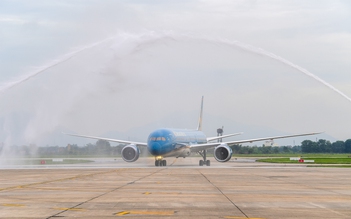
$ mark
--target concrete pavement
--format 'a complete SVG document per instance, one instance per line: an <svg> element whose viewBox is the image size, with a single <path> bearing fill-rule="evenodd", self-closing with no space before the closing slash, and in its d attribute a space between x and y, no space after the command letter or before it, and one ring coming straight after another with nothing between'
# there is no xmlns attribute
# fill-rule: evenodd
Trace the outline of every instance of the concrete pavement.
<svg viewBox="0 0 351 219"><path fill-rule="evenodd" d="M51 166L36 168L13 168L0 170L0 218L141 218L153 218L157 217L174 218L234 218L238 219L251 218L351 218L351 168L308 168L304 166L243 162L218 163L213 159L210 167L197 167L199 158L177 159L173 158L167 159L169 166L165 167L153 167L153 159L143 158L136 163L123 163L118 160L114 162L98 162L84 165L69 165L64 168Z"/></svg>

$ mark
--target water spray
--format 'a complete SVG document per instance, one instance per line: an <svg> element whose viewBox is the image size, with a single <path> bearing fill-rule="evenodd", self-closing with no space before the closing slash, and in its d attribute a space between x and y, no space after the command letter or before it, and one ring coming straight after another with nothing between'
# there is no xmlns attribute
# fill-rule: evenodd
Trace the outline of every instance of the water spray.
<svg viewBox="0 0 351 219"><path fill-rule="evenodd" d="M165 32L161 33L151 32L147 32L147 33L136 35L137 34L121 33L113 37L111 37L80 48L63 56L57 60L52 62L36 71L26 74L12 81L7 82L3 84L0 88L0 93L3 92L32 78L48 69L49 69L69 60L81 52L99 45L105 42L122 38L123 40L130 39L134 40L134 48L128 51L128 53L132 53L137 50L141 50L141 46L156 43L160 40L165 39L170 39L178 41L195 40L199 40L211 43L215 43L242 49L249 52L256 54L265 56L295 69L309 77L310 77L337 93L346 99L351 102L351 98L330 84L314 74L303 68L277 55L254 46L237 41L233 41L220 39L215 39L195 36L183 34L176 34L172 32ZM120 45L120 42L115 45Z"/></svg>
<svg viewBox="0 0 351 219"><path fill-rule="evenodd" d="M193 36L183 34L181 35L169 33L164 37L170 37L173 39L180 40L184 39L185 40L189 39L198 40L202 40L206 42L215 43L242 49L249 52L256 54L265 56L297 70L307 76L312 78L340 95L346 99L351 102L351 98L324 80L314 74L303 68L277 55L273 53L269 52L257 47L237 41L233 41L220 39L214 39L210 38Z"/></svg>
<svg viewBox="0 0 351 219"><path fill-rule="evenodd" d="M7 82L1 84L0 89L0 93L5 91L26 81L34 77L47 70L56 66L69 60L80 53L88 49L90 49L112 39L113 38L107 38L107 39L93 43L94 44L87 45L77 49L62 56L57 59L53 60L47 64L41 67L40 67L34 71L20 76Z"/></svg>
<svg viewBox="0 0 351 219"><path fill-rule="evenodd" d="M30 80L52 68L56 67L70 60L84 52L99 46L103 45L103 48L111 49L114 55L110 56L119 60L126 58L146 49L150 48L150 46L157 45L163 42L178 42L182 43L191 42L198 42L206 44L212 44L226 47L227 48L235 50L242 50L254 54L267 57L292 68L293 68L307 76L312 78L340 95L351 102L351 98L346 95L322 79L303 68L281 57L257 47L237 41L233 41L221 39L217 39L205 37L201 37L183 34L178 34L171 32L163 32L159 33L155 32L148 32L141 34L131 34L122 32L114 36L76 49L50 62L34 71L30 72L10 81L0 84L0 95L12 88ZM42 136L44 132L37 121L42 121L43 113L38 112L38 116L34 117L34 120L27 124L27 128L25 129L26 137L33 135L34 136ZM9 152L8 148L12 143L12 139L16 139L11 134L11 129L4 124L3 129L7 137L4 143L3 151L0 154L0 158L3 159ZM46 131L57 124L59 119L54 118L54 120L50 114L50 119L54 122L44 127ZM36 130L37 132L32 133L31 130ZM95 75L96 77L100 77L100 75ZM69 102L66 106L70 106Z"/></svg>

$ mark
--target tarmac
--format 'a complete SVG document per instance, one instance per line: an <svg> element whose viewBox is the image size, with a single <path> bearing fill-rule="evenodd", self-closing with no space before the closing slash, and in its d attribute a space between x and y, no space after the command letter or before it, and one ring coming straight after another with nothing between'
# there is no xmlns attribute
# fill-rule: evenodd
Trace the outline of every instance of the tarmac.
<svg viewBox="0 0 351 219"><path fill-rule="evenodd" d="M351 168L332 168L310 167L299 164L293 165L258 163L251 159L233 159L226 163L218 163L211 157L211 166L198 166L199 157L188 158L167 158L167 167L155 167L153 158L140 158L136 163L127 163L120 159L104 158L96 158L93 163L64 165L9 165L0 167L0 218L160 218L206 218L259 219L306 218L310 219L323 218L351 218Z"/></svg>

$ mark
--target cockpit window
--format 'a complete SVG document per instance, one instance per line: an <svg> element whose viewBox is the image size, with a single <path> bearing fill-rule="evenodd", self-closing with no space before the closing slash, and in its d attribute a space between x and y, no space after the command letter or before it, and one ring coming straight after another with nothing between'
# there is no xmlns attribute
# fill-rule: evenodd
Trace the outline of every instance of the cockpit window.
<svg viewBox="0 0 351 219"><path fill-rule="evenodd" d="M166 138L164 137L150 137L150 139L148 140L153 141L166 141Z"/></svg>

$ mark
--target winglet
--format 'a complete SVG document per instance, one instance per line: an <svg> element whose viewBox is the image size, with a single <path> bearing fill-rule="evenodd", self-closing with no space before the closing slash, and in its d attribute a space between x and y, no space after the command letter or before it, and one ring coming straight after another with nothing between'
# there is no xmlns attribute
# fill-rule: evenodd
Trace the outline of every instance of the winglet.
<svg viewBox="0 0 351 219"><path fill-rule="evenodd" d="M204 96L202 96L201 104L201 108L200 113L198 125L197 129L198 131L202 131L202 122L203 108L203 102Z"/></svg>

